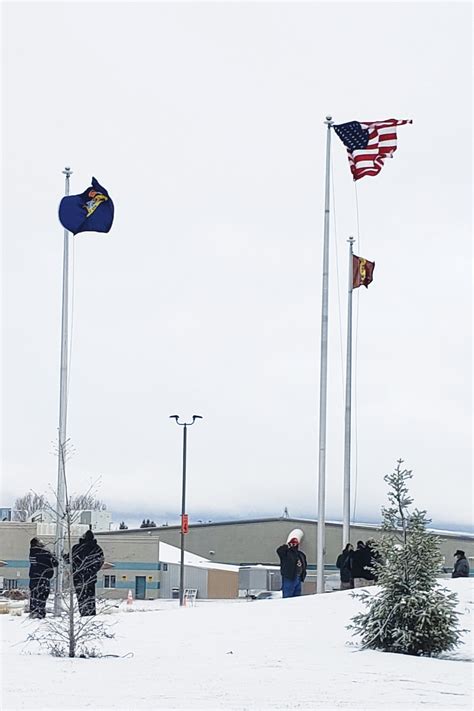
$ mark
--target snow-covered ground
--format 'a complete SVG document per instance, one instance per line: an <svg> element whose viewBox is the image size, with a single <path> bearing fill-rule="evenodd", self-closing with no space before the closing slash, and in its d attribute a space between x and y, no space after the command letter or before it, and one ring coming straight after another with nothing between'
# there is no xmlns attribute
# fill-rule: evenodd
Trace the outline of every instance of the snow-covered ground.
<svg viewBox="0 0 474 711"><path fill-rule="evenodd" d="M346 626L361 604L347 591L287 600L277 599L250 602L198 601L195 607L178 608L176 601L134 602L134 612L127 613L123 605L119 613L102 617L114 626L115 638L104 642L102 653L120 656L89 659L53 658L25 641L27 634L45 622L7 615L0 615L2 688L1 707L6 710L27 709L39 710L106 709L240 709L374 709L411 711L415 709L471 709L473 700L473 669L472 620L474 600L474 579L460 579L441 582L458 593L462 627L469 630L459 648L439 659L413 657L370 651L360 651Z"/></svg>

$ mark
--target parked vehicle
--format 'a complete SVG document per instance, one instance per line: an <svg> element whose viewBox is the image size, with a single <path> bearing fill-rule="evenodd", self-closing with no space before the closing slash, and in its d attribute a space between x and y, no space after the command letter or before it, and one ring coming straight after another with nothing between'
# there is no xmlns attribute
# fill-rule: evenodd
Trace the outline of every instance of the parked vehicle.
<svg viewBox="0 0 474 711"><path fill-rule="evenodd" d="M282 595L281 591L272 591L264 590L254 594L250 594L248 597L252 600L258 600L275 599L282 598Z"/></svg>

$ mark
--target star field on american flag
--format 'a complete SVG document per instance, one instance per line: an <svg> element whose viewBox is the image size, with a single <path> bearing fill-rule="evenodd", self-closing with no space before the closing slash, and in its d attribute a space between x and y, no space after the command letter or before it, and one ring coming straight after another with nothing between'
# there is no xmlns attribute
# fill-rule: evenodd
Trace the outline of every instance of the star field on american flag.
<svg viewBox="0 0 474 711"><path fill-rule="evenodd" d="M412 120L403 120L389 119L384 121L374 122L360 122L354 121L334 126L334 130L347 148L350 167L354 181L368 175L377 175L380 171L386 158L392 157L397 147L397 139L396 126L412 123Z"/></svg>

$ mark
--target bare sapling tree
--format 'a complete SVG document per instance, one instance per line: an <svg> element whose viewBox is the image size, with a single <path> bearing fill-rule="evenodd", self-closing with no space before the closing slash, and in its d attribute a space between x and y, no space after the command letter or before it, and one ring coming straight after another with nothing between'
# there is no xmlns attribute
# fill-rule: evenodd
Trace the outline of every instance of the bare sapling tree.
<svg viewBox="0 0 474 711"><path fill-rule="evenodd" d="M96 615L95 585L97 573L104 563L102 550L97 544L92 553L84 541L87 536L88 531L80 538L78 543L73 544L74 527L80 515L80 511L72 507L68 493L66 476L64 476L65 496L65 505L63 510L60 502L56 502L56 510L48 504L49 508L56 516L59 510L65 530L64 549L61 553L62 560L57 562L65 567L60 594L60 615L48 617L29 635L28 640L37 642L55 656L83 657L100 656L99 646L102 640L112 638L111 624L107 623ZM60 448L64 474L67 457L66 445ZM89 501L93 499L92 487L82 497L81 501ZM102 612L108 612L107 606L103 606ZM95 540L90 530L91 538Z"/></svg>
<svg viewBox="0 0 474 711"><path fill-rule="evenodd" d="M26 494L17 498L14 503L13 514L13 520L15 521L26 522L29 517L37 511L48 507L48 502L46 496L31 491Z"/></svg>
<svg viewBox="0 0 474 711"><path fill-rule="evenodd" d="M83 494L71 495L69 502L71 510L94 510L103 511L107 509L106 504L102 501L98 499L93 495L92 490Z"/></svg>
<svg viewBox="0 0 474 711"><path fill-rule="evenodd" d="M53 510L46 495L31 490L22 496L19 497L15 500L11 518L15 521L24 522L38 511ZM105 511L107 507L106 503L95 497L92 491L84 493L74 494L70 495L69 504L71 511L86 510L101 511Z"/></svg>

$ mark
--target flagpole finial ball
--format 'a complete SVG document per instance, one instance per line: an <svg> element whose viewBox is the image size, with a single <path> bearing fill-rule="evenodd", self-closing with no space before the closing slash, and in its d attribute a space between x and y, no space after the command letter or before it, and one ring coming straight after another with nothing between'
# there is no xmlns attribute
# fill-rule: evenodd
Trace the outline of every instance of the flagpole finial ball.
<svg viewBox="0 0 474 711"><path fill-rule="evenodd" d="M326 119L328 122L332 121L332 117L331 115L328 115L327 114Z"/></svg>

